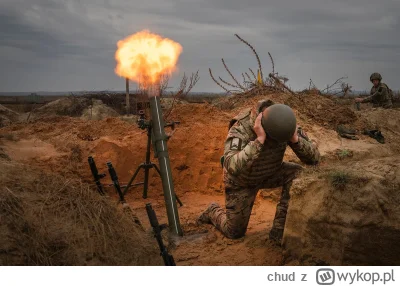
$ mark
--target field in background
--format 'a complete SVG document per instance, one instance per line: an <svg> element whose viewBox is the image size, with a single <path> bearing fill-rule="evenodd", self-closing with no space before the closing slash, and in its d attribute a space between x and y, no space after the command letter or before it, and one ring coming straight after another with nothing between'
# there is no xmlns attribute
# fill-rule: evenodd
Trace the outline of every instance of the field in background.
<svg viewBox="0 0 400 286"><path fill-rule="evenodd" d="M23 113L33 111L31 110L39 108L50 102L60 99L70 97L86 97L100 99L106 104L110 105L122 114L123 112L125 104L125 93L114 93L101 92L97 93L89 93L83 94L79 93L73 94L62 94L54 95L50 94L42 95L37 94L21 95L24 93L9 93L10 95L0 93L0 104L8 108L17 112ZM216 93L215 94L209 93L193 93L184 98L185 100L191 103L202 103L206 102L210 103L214 99L224 95ZM131 103L134 104L137 95L132 93L130 95ZM163 96L166 98L170 98L172 96ZM136 101L140 102L140 98ZM135 110L133 107L131 110Z"/></svg>

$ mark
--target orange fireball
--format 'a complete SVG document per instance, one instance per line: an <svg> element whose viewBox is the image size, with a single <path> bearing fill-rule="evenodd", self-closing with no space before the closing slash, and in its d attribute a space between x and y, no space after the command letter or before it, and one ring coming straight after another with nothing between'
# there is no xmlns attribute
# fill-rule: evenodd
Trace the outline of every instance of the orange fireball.
<svg viewBox="0 0 400 286"><path fill-rule="evenodd" d="M122 40L118 41L117 46L118 48L115 54L117 65L115 69L115 73L120 76L146 85L146 86L157 83L163 74L170 74L176 70L176 66L179 56L182 51L182 46L174 41L152 33L145 29Z"/></svg>

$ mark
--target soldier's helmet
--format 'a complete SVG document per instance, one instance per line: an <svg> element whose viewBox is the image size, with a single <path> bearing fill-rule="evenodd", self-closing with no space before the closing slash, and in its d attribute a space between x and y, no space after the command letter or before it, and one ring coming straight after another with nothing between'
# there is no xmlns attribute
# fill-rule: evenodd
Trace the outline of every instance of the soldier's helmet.
<svg viewBox="0 0 400 286"><path fill-rule="evenodd" d="M382 79L382 78L381 74L377 73L373 73L372 75L371 73L370 79L371 83L373 80L377 80L381 81Z"/></svg>
<svg viewBox="0 0 400 286"><path fill-rule="evenodd" d="M264 110L261 122L264 129L268 137L273 139L279 142L287 142L291 139L294 134L296 130L296 119L295 115L293 111L289 106L282 104L275 104L270 106Z"/></svg>

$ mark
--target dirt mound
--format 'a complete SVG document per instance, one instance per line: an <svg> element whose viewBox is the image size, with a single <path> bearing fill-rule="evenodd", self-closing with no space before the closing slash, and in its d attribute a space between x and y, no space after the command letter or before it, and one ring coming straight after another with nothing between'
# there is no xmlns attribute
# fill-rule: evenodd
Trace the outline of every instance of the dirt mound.
<svg viewBox="0 0 400 286"><path fill-rule="evenodd" d="M269 99L277 103L281 103L286 104L293 108L297 113L299 117L318 125L329 127L334 129L339 124L347 124L354 123L358 118L355 112L350 107L342 105L337 101L325 96L314 93L304 93L296 95L285 93L270 93L266 94L258 95L250 98L246 97L235 96L215 99L212 105L221 110L237 112L244 107L252 107L256 105L259 100L264 100Z"/></svg>
<svg viewBox="0 0 400 286"><path fill-rule="evenodd" d="M115 117L119 115L118 112L111 108L107 106L100 100L93 100L92 103L87 109L83 110L82 114L82 118L90 120L101 120L110 117Z"/></svg>
<svg viewBox="0 0 400 286"><path fill-rule="evenodd" d="M300 98L292 96L287 103L299 112L308 117L314 124L318 124L335 128L340 124L350 124L355 122L358 118L356 114L353 110L346 106L341 105L337 102L327 97L326 97L313 93L305 95L300 95Z"/></svg>
<svg viewBox="0 0 400 286"><path fill-rule="evenodd" d="M400 235L400 195L398 191L400 187L400 157L389 157L361 162L350 162L339 169L333 169L316 176L303 177L301 182L295 183L292 192L292 198L287 220L284 236L284 247L289 255L295 257L304 263L325 263L335 265L399 265L400 259L398 255L400 248L397 242Z"/></svg>
<svg viewBox="0 0 400 286"><path fill-rule="evenodd" d="M91 99L84 97L69 96L71 97L62 98L51 102L37 109L32 111L30 118L34 119L47 118L49 117L60 116L81 117L87 119L100 120L109 117L113 117L118 116L118 112L104 104L101 100Z"/></svg>
<svg viewBox="0 0 400 286"><path fill-rule="evenodd" d="M70 96L71 97L62 98L51 102L33 111L31 117L34 118L39 118L55 116L66 116L77 117L81 116L84 110L88 108L91 103L90 100L82 97Z"/></svg>
<svg viewBox="0 0 400 286"><path fill-rule="evenodd" d="M273 265L282 264L281 248L267 244L268 232L271 228L276 206L276 193L261 192L255 203L247 234L243 240L228 240L210 225L199 229L192 223L212 200L224 205L222 174L220 161L230 119L239 113L242 109L255 106L258 100L270 99L276 102L289 104L295 111L300 124L311 138L318 141L323 158L318 168L306 168L306 172L294 185L293 204L294 211L298 211L299 223L308 224L303 218L318 207L325 211L326 206L312 196L325 196L331 204L338 202L336 213L343 206L344 215L351 215L351 209L344 199L352 199L349 194L340 197L341 191L329 186L329 173L332 165L361 172L365 166L372 177L374 173L384 176L380 169L380 165L390 173L394 167L388 156L398 156L400 149L396 147L400 134L397 123L390 120L400 117L399 111L373 110L356 111L339 101L314 94L295 96L283 93L278 93L246 98L234 107L222 110L213 104L205 103L188 104L178 101L167 119L181 122L168 143L175 190L185 206L179 207L179 215L186 235L170 249L178 265ZM136 123L137 117L111 118L95 121L89 121L80 117L50 116L43 120L35 120L29 123L17 123L0 129L0 139L5 139L0 143L10 158L50 173L54 172L69 178L81 179L92 184L93 179L87 164L87 156L94 155L99 172L108 174L101 182L111 184L106 166L106 161L112 161L122 185L128 181L140 163L144 163L147 141L146 130L139 129ZM126 199L134 208L145 227L149 228L147 217L143 207L146 202L152 202L161 223L167 222L161 181L155 170L150 170L149 198L142 199L142 186L132 188L127 194ZM366 126L380 126L388 143L382 144L367 136L358 134L361 140L355 141L339 137L335 129L337 124L346 124L360 130ZM387 196L386 185L378 186L373 179L349 192L358 195L361 189L368 195L358 197L368 200L373 204L372 186L380 188L376 193L380 196ZM314 253L300 240L301 258ZM296 156L288 149L284 160L298 162ZM300 225L299 231L307 232L313 221L309 220L308 226ZM105 189L112 198L116 199L115 190L111 187ZM172 106L171 101L162 101L167 111ZM313 233L317 238L310 243L318 248L318 233ZM143 170L134 182L143 182ZM326 212L333 219L327 223L321 219L323 227L334 219L333 214ZM358 255L363 254L361 250L351 243ZM356 180L350 180L349 186L361 183ZM373 164L371 159L382 158L379 163ZM152 161L158 165L158 160L152 157ZM323 256L329 254L324 247ZM332 261L321 256L320 260ZM300 264L309 263L300 259ZM25 152L18 156L18 150ZM344 259L347 264L354 263ZM299 192L304 193L305 200Z"/></svg>
<svg viewBox="0 0 400 286"><path fill-rule="evenodd" d="M7 108L4 106L0 104L0 127L6 126L15 121L18 120L19 114L16 112Z"/></svg>
<svg viewBox="0 0 400 286"><path fill-rule="evenodd" d="M394 135L400 135L400 109L391 109L373 108L362 112L361 117L365 124L365 128L372 129L378 129L387 132L391 133Z"/></svg>
<svg viewBox="0 0 400 286"><path fill-rule="evenodd" d="M28 166L2 160L0 164L0 220L0 265L158 265L162 262L155 244L151 238L134 222L132 217L115 207L109 198L99 196L94 190L81 182L38 171Z"/></svg>
<svg viewBox="0 0 400 286"><path fill-rule="evenodd" d="M169 116L169 120L181 121L168 143L172 167L174 171L174 182L178 193L190 191L197 191L206 193L223 192L220 158L223 154L223 146L228 130L229 121L244 108L256 106L258 100L269 99L279 103L294 101L293 108L300 108L305 104L291 95L285 94L271 94L248 99L235 109L223 111L211 104L206 103L202 104L177 104ZM81 151L79 166L73 165L76 172L90 179L90 174L87 169L87 156L91 155L95 157L101 171L106 171L105 164L109 160L113 162L122 182L128 181L138 165L143 162L145 157L147 137L145 131L139 129L134 121L130 123L118 118L110 118L93 123L76 118L64 117L54 117L50 120L33 122L28 126L21 124L14 126L13 130L4 130L18 134L21 138L30 137L36 137L55 146L59 153L68 153L77 146ZM313 139L318 139L325 153L334 148L339 148L342 143L330 126L316 126L311 118L296 110L300 123ZM65 159L70 160L68 156L59 160L48 161L42 166L54 170L62 170L71 163L63 163ZM161 181L153 171L154 175L151 181L155 188L161 188ZM142 180L142 172L140 172L137 181ZM328 100L319 96L316 100ZM157 163L157 159L151 159ZM332 101L332 106L336 106Z"/></svg>

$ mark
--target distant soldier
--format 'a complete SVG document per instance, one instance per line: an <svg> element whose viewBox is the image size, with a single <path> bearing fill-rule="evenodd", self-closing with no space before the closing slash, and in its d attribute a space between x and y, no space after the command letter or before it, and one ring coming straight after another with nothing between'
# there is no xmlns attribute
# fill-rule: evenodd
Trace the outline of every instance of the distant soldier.
<svg viewBox="0 0 400 286"><path fill-rule="evenodd" d="M282 239L290 196L289 192L293 181L303 167L294 163L283 162L283 157L288 144L303 163L313 165L317 164L320 158L320 154L315 144L311 142L303 132L298 130L294 113L289 106L281 104L274 104L270 101L264 101L259 103L258 109L247 109L231 121L230 128L225 144L223 167L225 190L226 210L222 208L216 203L211 203L198 219L199 223L211 223L228 238L239 238L245 235L255 199L259 189L282 187L281 197L277 207L272 229L269 234L270 239L279 243Z"/></svg>
<svg viewBox="0 0 400 286"><path fill-rule="evenodd" d="M369 96L365 98L356 98L355 101L361 103L363 103L372 102L374 107L392 108L392 92L386 84L381 82L382 78L382 76L378 73L374 73L370 76L370 80L373 84L373 88L372 86L370 93L370 96Z"/></svg>

